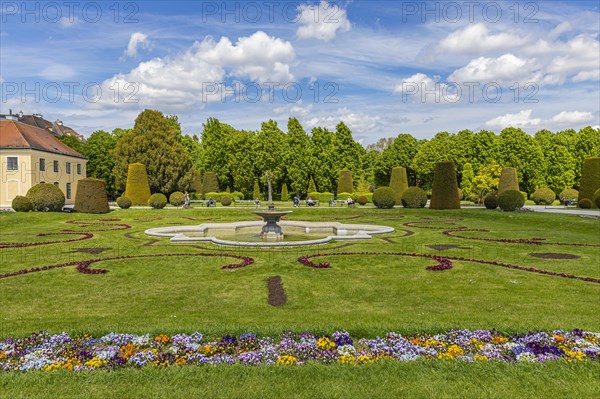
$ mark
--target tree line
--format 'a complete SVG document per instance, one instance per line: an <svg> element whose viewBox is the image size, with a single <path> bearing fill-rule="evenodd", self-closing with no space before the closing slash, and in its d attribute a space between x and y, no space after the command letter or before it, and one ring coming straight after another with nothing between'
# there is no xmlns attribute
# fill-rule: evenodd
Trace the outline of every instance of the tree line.
<svg viewBox="0 0 600 399"><path fill-rule="evenodd" d="M340 169L352 170L356 191L365 192L389 184L392 168L399 165L407 169L409 184L430 190L435 163L448 159L456 164L458 181L466 197L494 188L502 167L511 166L517 168L521 190L530 193L541 187L548 187L557 193L566 188L578 188L583 160L588 157L600 155L600 129L586 127L576 131L571 129L555 132L540 130L532 136L518 128L508 127L499 134L485 130L474 132L465 129L457 133L440 132L430 139L418 139L404 132L393 138L385 138L365 147L355 141L347 125L341 122L332 130L317 126L308 133L296 118L289 118L285 132L273 119L263 123L258 131L239 130L214 118L207 119L199 136L183 134L177 116L165 116L160 111L146 110L139 114L132 129L115 129L111 133L101 130L95 132L83 143L64 135L62 140L88 158L87 175L105 180L110 194L115 197L124 191L128 164L138 162L146 164L152 192L168 194L198 186L193 181L207 172L215 173L220 190L240 191L248 198L252 197L257 184L264 188L263 175L270 170L275 192L285 184L290 193L307 194L311 178L319 192L335 192Z"/></svg>

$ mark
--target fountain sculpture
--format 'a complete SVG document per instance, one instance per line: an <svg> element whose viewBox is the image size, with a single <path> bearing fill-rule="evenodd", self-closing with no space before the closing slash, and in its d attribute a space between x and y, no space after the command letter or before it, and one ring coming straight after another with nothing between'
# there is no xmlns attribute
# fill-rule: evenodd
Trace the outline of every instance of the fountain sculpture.
<svg viewBox="0 0 600 399"><path fill-rule="evenodd" d="M279 222L281 217L292 212L293 211L279 211L275 209L272 197L272 184L269 172L264 175L268 185L268 197L267 210L257 210L252 212L264 219L265 224L262 228L261 233L261 238L264 240L281 240L284 236Z"/></svg>

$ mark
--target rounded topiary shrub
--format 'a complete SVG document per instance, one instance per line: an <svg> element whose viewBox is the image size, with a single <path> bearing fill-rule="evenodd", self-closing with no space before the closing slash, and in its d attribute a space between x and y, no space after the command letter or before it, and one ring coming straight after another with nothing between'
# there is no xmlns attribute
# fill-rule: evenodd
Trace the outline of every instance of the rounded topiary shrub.
<svg viewBox="0 0 600 399"><path fill-rule="evenodd" d="M587 198L583 198L585 199L581 199L578 203L579 208L586 209L591 209L593 206L593 201Z"/></svg>
<svg viewBox="0 0 600 399"><path fill-rule="evenodd" d="M402 205L406 208L424 208L427 202L427 195L425 191L418 187L410 187L402 194Z"/></svg>
<svg viewBox="0 0 600 399"><path fill-rule="evenodd" d="M579 200L584 199L592 199L595 193L600 187L600 157L592 157L584 160L579 190ZM592 203L592 207L594 207L594 203Z"/></svg>
<svg viewBox="0 0 600 399"><path fill-rule="evenodd" d="M484 198L484 204L487 209L496 209L498 206L498 194L496 193L488 193Z"/></svg>
<svg viewBox="0 0 600 399"><path fill-rule="evenodd" d="M503 211L513 211L524 206L525 201L521 192L517 190L508 190L499 194L498 200L498 204Z"/></svg>
<svg viewBox="0 0 600 399"><path fill-rule="evenodd" d="M17 196L13 199L12 204L12 209L17 212L28 212L33 210L33 206L31 202L27 197L23 196Z"/></svg>
<svg viewBox="0 0 600 399"><path fill-rule="evenodd" d="M577 200L579 194L578 190L571 188L567 188L562 191L559 195L559 200L562 202L568 199L575 200Z"/></svg>
<svg viewBox="0 0 600 399"><path fill-rule="evenodd" d="M202 186L204 193L219 192L219 188L218 181L216 174L213 172L208 171L204 175L202 183Z"/></svg>
<svg viewBox="0 0 600 399"><path fill-rule="evenodd" d="M37 185L36 185L29 189L26 195L31 202L34 210L37 211L44 211L57 212L61 211L65 203L65 197L60 188L52 184L46 183L42 183Z"/></svg>
<svg viewBox="0 0 600 399"><path fill-rule="evenodd" d="M532 194L531 198L536 205L550 205L555 201L556 197L555 193L549 188L540 188Z"/></svg>
<svg viewBox="0 0 600 399"><path fill-rule="evenodd" d="M156 193L151 195L148 201L148 205L155 209L161 209L165 207L167 203L167 199L166 196L160 193Z"/></svg>
<svg viewBox="0 0 600 399"><path fill-rule="evenodd" d="M517 173L516 169L512 167L506 167L502 169L501 174L499 180L498 193L500 194L508 190L514 190L519 191L519 187Z"/></svg>
<svg viewBox="0 0 600 399"><path fill-rule="evenodd" d="M458 187L454 162L449 161L437 162L435 169L433 182L431 199L429 209L460 209L460 202L458 192Z"/></svg>
<svg viewBox="0 0 600 399"><path fill-rule="evenodd" d="M172 206L178 207L184 204L184 193L180 192L173 192L169 197L169 202Z"/></svg>
<svg viewBox="0 0 600 399"><path fill-rule="evenodd" d="M406 169L403 167L393 167L392 170L389 187L394 190L395 196L395 205L401 205L402 194L408 187L408 181Z"/></svg>
<svg viewBox="0 0 600 399"><path fill-rule="evenodd" d="M232 198L230 196L226 195L222 195L220 201L223 206L230 206L232 202Z"/></svg>
<svg viewBox="0 0 600 399"><path fill-rule="evenodd" d="M596 205L596 207L600 208L600 187L594 194L592 202Z"/></svg>
<svg viewBox="0 0 600 399"><path fill-rule="evenodd" d="M85 178L78 181L77 190L75 200L74 210L78 212L95 214L108 213L110 210L108 203L106 191L106 184L103 180L92 178Z"/></svg>
<svg viewBox="0 0 600 399"><path fill-rule="evenodd" d="M131 207L132 203L132 202L129 198L125 196L120 196L122 197L117 198L117 205L122 209L127 209Z"/></svg>
<svg viewBox="0 0 600 399"><path fill-rule="evenodd" d="M373 202L377 208L386 209L393 208L395 201L395 195L394 190L388 187L381 187L376 189L373 195Z"/></svg>
<svg viewBox="0 0 600 399"><path fill-rule="evenodd" d="M481 198L478 194L474 193L471 193L468 198L471 201L476 204L477 204L481 202Z"/></svg>
<svg viewBox="0 0 600 399"><path fill-rule="evenodd" d="M146 205L151 195L145 164L137 163L133 163L128 166L128 173L125 193L124 195L130 199L133 205Z"/></svg>
<svg viewBox="0 0 600 399"><path fill-rule="evenodd" d="M367 204L368 203L368 199L367 196L363 195L361 195L357 198L356 202L363 206Z"/></svg>
<svg viewBox="0 0 600 399"><path fill-rule="evenodd" d="M337 190L338 195L341 193L353 192L353 188L352 171L346 169L342 169L344 170L340 170L338 183Z"/></svg>

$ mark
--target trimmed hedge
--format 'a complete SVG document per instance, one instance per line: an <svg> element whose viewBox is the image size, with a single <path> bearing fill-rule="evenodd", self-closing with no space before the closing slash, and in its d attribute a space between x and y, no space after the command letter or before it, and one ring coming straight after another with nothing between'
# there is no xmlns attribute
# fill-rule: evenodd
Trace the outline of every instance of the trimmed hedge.
<svg viewBox="0 0 600 399"><path fill-rule="evenodd" d="M496 209L498 206L498 194L496 193L488 193L484 198L484 204L487 209Z"/></svg>
<svg viewBox="0 0 600 399"><path fill-rule="evenodd" d="M376 189L373 195L373 202L377 208L386 209L393 208L395 201L395 195L394 190L388 187L381 187Z"/></svg>
<svg viewBox="0 0 600 399"><path fill-rule="evenodd" d="M151 195L148 180L148 178L145 165L138 163L133 163L128 166L128 171L126 187L124 195L130 199L133 205L146 205Z"/></svg>
<svg viewBox="0 0 600 399"><path fill-rule="evenodd" d="M368 199L367 196L363 195L361 195L357 198L356 202L363 206L367 204L368 203Z"/></svg>
<svg viewBox="0 0 600 399"><path fill-rule="evenodd" d="M16 196L12 201L12 209L16 212L28 212L33 210L33 206L31 201L27 197L23 196Z"/></svg>
<svg viewBox="0 0 600 399"><path fill-rule="evenodd" d="M127 209L131 207L132 203L132 202L129 198L125 196L122 196L116 199L116 201L118 206L122 209Z"/></svg>
<svg viewBox="0 0 600 399"><path fill-rule="evenodd" d="M408 183L407 172L404 167L393 167L392 170L389 187L394 191L395 195L395 205L401 205L402 195L408 187Z"/></svg>
<svg viewBox="0 0 600 399"><path fill-rule="evenodd" d="M322 193L316 192L312 192L308 193L306 198L311 197L313 198L311 199L319 200L320 203L327 203L330 199L336 197L332 194L334 193L326 192Z"/></svg>
<svg viewBox="0 0 600 399"><path fill-rule="evenodd" d="M502 169L501 174L499 181L498 191L499 195L508 190L514 190L519 191L519 186L517 172L515 168L511 167L506 167Z"/></svg>
<svg viewBox="0 0 600 399"><path fill-rule="evenodd" d="M596 205L596 207L600 208L600 187L594 194L592 202Z"/></svg>
<svg viewBox="0 0 600 399"><path fill-rule="evenodd" d="M282 184L280 200L283 201L289 201L289 194L286 182Z"/></svg>
<svg viewBox="0 0 600 399"><path fill-rule="evenodd" d="M521 192L516 190L507 190L500 194L498 198L498 204L503 211L514 211L519 208L523 207L525 201Z"/></svg>
<svg viewBox="0 0 600 399"><path fill-rule="evenodd" d="M224 206L230 206L232 202L232 197L228 195L223 195L222 197L221 195L220 201L223 207Z"/></svg>
<svg viewBox="0 0 600 399"><path fill-rule="evenodd" d="M194 171L192 180L190 184L190 192L195 192L201 194L203 193L202 176L199 171Z"/></svg>
<svg viewBox="0 0 600 399"><path fill-rule="evenodd" d="M92 178L85 178L78 181L77 190L75 200L74 210L78 212L84 213L99 214L108 213L110 210L108 203L106 189L106 184L103 180Z"/></svg>
<svg viewBox="0 0 600 399"><path fill-rule="evenodd" d="M148 201L148 205L155 209L161 209L165 207L167 203L167 199L166 196L160 193L156 193L152 195L151 195Z"/></svg>
<svg viewBox="0 0 600 399"><path fill-rule="evenodd" d="M347 200L350 196L355 202L360 194L360 193L343 192L339 192L336 198L336 199L341 200Z"/></svg>
<svg viewBox="0 0 600 399"><path fill-rule="evenodd" d="M53 212L60 212L64 206L65 202L65 196L59 187L49 183L42 183L34 186L29 189L26 196L31 202L34 211Z"/></svg>
<svg viewBox="0 0 600 399"><path fill-rule="evenodd" d="M532 194L531 198L536 205L552 205L556 198L555 193L551 189L547 188L540 188Z"/></svg>
<svg viewBox="0 0 600 399"><path fill-rule="evenodd" d="M432 194L429 209L460 209L460 202L458 194L458 187L454 162L448 161L437 162L435 169L432 190Z"/></svg>
<svg viewBox="0 0 600 399"><path fill-rule="evenodd" d="M184 204L185 200L184 201L185 195L186 194L176 191L178 192L173 192L169 197L169 203L174 206L178 207Z"/></svg>
<svg viewBox="0 0 600 399"><path fill-rule="evenodd" d="M217 177L215 173L210 171L209 171L204 174L204 175L202 183L202 187L205 194L205 196L209 193L215 192L219 192L219 186Z"/></svg>
<svg viewBox="0 0 600 399"><path fill-rule="evenodd" d="M584 160L579 190L579 195L578 200L586 198L591 200L593 198L594 194L600 187L600 157L592 157ZM595 207L595 205L592 201L592 207Z"/></svg>
<svg viewBox="0 0 600 399"><path fill-rule="evenodd" d="M562 191L559 195L559 199L560 201L564 201L566 199L574 199L576 200L578 198L579 194L578 190L576 190L572 188L567 188Z"/></svg>
<svg viewBox="0 0 600 399"><path fill-rule="evenodd" d="M406 208L424 208L427 202L427 195L425 191L418 187L410 187L402 194L402 205Z"/></svg>
<svg viewBox="0 0 600 399"><path fill-rule="evenodd" d="M224 196L228 196L229 197L233 200L239 200L244 198L243 193L235 191L233 193L223 192L207 192L205 195L205 199L207 200L210 198L214 199L217 202L221 202L221 200Z"/></svg>
<svg viewBox="0 0 600 399"><path fill-rule="evenodd" d="M586 209L591 209L593 206L593 201L587 198L583 198L585 199L581 199L578 203L579 208Z"/></svg>
<svg viewBox="0 0 600 399"><path fill-rule="evenodd" d="M351 193L354 191L352 177L352 170L344 169L339 171L339 177L337 189L337 193Z"/></svg>

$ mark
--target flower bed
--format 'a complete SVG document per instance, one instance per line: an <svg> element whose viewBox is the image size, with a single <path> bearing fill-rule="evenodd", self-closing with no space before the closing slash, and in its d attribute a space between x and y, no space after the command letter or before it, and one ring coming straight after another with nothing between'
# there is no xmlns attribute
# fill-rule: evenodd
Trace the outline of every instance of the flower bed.
<svg viewBox="0 0 600 399"><path fill-rule="evenodd" d="M505 335L493 330L450 330L443 334L433 335L424 334L405 337L396 333L389 333L384 337L354 339L345 331L322 336L309 333L284 333L277 339L270 337L260 338L251 333L207 339L201 333L151 336L113 333L97 338L86 335L71 337L66 333L51 335L45 332L36 333L24 338L8 338L0 342L0 369L5 372L41 370L50 372L56 370L83 371L149 367L178 367L188 365L242 364L252 366L278 365L282 366L301 365L309 363L357 365L382 361L424 361L503 362L510 363L560 361L569 362L589 361L596 362L600 360L600 334L578 330L568 331L536 332L514 335Z"/></svg>

